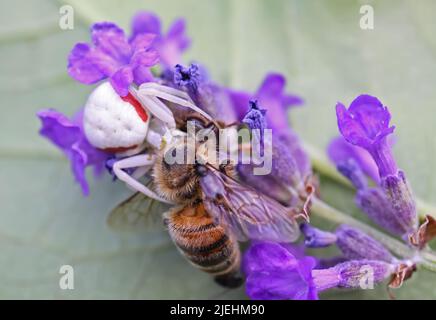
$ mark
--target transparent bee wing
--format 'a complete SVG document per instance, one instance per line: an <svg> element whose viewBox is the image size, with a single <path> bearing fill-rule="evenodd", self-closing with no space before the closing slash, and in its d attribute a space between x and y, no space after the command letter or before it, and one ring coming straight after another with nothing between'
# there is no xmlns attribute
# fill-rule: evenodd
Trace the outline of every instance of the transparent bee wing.
<svg viewBox="0 0 436 320"><path fill-rule="evenodd" d="M200 179L205 207L208 212L215 218L216 222L228 229L231 233L235 235L239 241L254 240L263 240L279 242L293 242L297 240L300 233L298 224L295 219L295 213L293 209L286 207L269 197L262 195L250 187L241 185L241 184L212 167L208 166L208 171L206 175Z"/></svg>
<svg viewBox="0 0 436 320"><path fill-rule="evenodd" d="M162 213L166 212L170 206L166 204L150 198L139 192L137 192L114 208L110 213L107 220L108 225L115 231L144 231L158 225L163 225L161 212Z"/></svg>

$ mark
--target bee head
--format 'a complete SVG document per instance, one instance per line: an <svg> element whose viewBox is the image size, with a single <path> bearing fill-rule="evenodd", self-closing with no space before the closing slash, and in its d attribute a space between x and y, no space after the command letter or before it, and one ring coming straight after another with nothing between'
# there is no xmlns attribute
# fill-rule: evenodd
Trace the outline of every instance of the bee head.
<svg viewBox="0 0 436 320"><path fill-rule="evenodd" d="M195 169L198 176L201 177L205 177L207 175L207 171L208 171L205 165L198 163L195 164Z"/></svg>

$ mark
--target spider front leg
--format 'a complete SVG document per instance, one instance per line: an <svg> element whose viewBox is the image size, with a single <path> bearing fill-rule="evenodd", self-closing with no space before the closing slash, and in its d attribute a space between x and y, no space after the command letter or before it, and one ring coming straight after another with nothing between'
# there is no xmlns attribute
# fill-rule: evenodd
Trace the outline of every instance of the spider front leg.
<svg viewBox="0 0 436 320"><path fill-rule="evenodd" d="M153 100L151 96L150 96L145 92L140 89L135 92L142 105L155 117L164 123L170 128L175 128L176 126L174 116L170 109L166 105L160 101Z"/></svg>
<svg viewBox="0 0 436 320"><path fill-rule="evenodd" d="M189 108L199 113L205 117L209 120L212 120L211 116L201 109L194 104L190 98L189 95L182 91L172 88L166 86L160 85L153 83L143 83L139 88L138 92L140 96L147 96L156 102L156 100L159 101L158 98Z"/></svg>
<svg viewBox="0 0 436 320"><path fill-rule="evenodd" d="M127 184L131 188L144 194L149 197L159 201L167 203L172 204L172 203L156 194L156 193L125 172L123 169L143 167L148 167L148 171L151 168L155 161L155 157L150 155L137 155L117 161L113 166L113 170L116 177ZM143 174L147 173L143 170Z"/></svg>

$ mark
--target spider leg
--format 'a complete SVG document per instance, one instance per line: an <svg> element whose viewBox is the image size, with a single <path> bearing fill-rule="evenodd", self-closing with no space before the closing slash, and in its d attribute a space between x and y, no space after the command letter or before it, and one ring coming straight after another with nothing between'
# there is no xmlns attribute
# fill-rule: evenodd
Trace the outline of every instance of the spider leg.
<svg viewBox="0 0 436 320"><path fill-rule="evenodd" d="M176 124L175 125L175 120L173 114L169 108L165 104L160 101L157 102L154 100L146 93L138 89L138 97L142 103L151 114L166 124L171 128L175 128Z"/></svg>
<svg viewBox="0 0 436 320"><path fill-rule="evenodd" d="M144 176L152 168L151 164L150 166L145 166L139 167L131 174L132 178L137 179L138 179Z"/></svg>
<svg viewBox="0 0 436 320"><path fill-rule="evenodd" d="M151 82L149 82L141 85L142 88L149 88L158 90L162 92L167 93L169 94L189 101L192 102L192 100L189 95L185 92L171 87Z"/></svg>
<svg viewBox="0 0 436 320"><path fill-rule="evenodd" d="M166 100L174 103L191 109L199 113L205 117L209 120L212 120L212 117L204 111L195 105L192 101L185 99L179 97L165 92L160 89L158 89L147 87L143 85L141 85L138 91L139 92L143 95L152 96Z"/></svg>
<svg viewBox="0 0 436 320"><path fill-rule="evenodd" d="M155 161L155 157L150 155L142 154L123 159L116 162L113 166L113 170L118 179L126 183L131 188L144 194L149 197L161 202L172 203L161 197L144 185L125 172L123 169L139 167L148 166L151 168Z"/></svg>

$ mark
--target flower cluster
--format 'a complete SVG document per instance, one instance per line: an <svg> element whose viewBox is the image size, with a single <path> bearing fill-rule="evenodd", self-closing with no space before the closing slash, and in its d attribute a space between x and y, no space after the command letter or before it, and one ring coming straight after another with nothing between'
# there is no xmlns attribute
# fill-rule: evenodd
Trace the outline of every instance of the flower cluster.
<svg viewBox="0 0 436 320"><path fill-rule="evenodd" d="M342 224L333 231L321 230L305 222L298 227L295 217L301 214L308 222L312 199L318 186L313 174L310 161L288 119L288 109L303 104L302 98L285 92L286 80L282 74L268 73L256 92L250 93L223 86L210 79L206 68L198 63L182 64L182 54L190 45L184 19L179 19L173 22L166 33L162 32L160 19L151 12L140 12L133 17L129 36L114 23L104 22L94 24L91 28L91 43L77 43L68 56L68 73L74 79L88 86L103 82L91 95L86 105L71 119L54 109L43 109L37 115L43 124L40 133L62 151L70 162L72 171L84 194L90 194L85 169L92 166L97 176L106 169L114 178L118 177L135 189L158 200L164 200L132 177L143 177L152 164L155 154L147 155L144 149L165 147L168 136L185 120L174 116L182 105L195 111L196 116L205 118L218 128L235 125L249 129L252 135L259 131L260 154L269 146L272 151L272 169L267 175L254 175L257 164L236 163L237 180L249 190L255 190L276 207L285 208L284 222L289 217L304 237L304 247L287 243L261 242L257 237L243 256L242 269L246 277L246 293L252 299L318 299L319 293L332 288L356 288L365 289L390 278L389 286L396 289L416 270L416 257L396 257L381 243L357 228ZM356 189L355 203L374 223L401 239L417 253L423 250L428 242L436 236L436 221L430 217L419 226L415 200L405 174L397 165L392 152L394 126L390 125L391 116L389 110L375 96L359 95L348 108L340 103L335 107L340 135L329 144L328 155L338 169ZM304 248L325 248L335 245L341 254L327 260L304 255ZM117 107L100 117L109 108L105 101L109 97ZM109 140L115 145L107 147L90 142ZM264 129L271 129L272 139L264 139ZM258 220L244 223L245 228L254 228ZM121 139L116 134L118 130L125 130ZM221 186L212 183L212 193ZM109 134L103 126L109 122ZM268 217L268 221L277 221L272 217Z"/></svg>
<svg viewBox="0 0 436 320"><path fill-rule="evenodd" d="M356 203L376 224L397 236L401 236L408 246L414 247L415 255L407 258L397 258L382 244L360 230L346 225L341 225L333 232L318 229L308 224L301 224L301 230L305 238L304 242L305 248L322 248L334 245L339 249L341 255L328 260L292 254L286 246L272 243L257 243L251 246L244 257L244 271L247 277L247 292L250 297L256 299L317 299L318 293L330 288L356 288L365 289L390 277L389 288L398 288L416 271L416 262L420 260L419 253L435 235L435 220L429 216L419 228L415 200L408 182L403 171L398 168L392 153L392 134L395 128L389 124L391 116L388 109L377 98L367 95L359 95L347 109L342 103L337 103L336 110L339 130L342 136L332 140L328 150L329 157L336 165L338 170L348 179L357 190ZM370 186L368 179L372 179L376 186Z"/></svg>
<svg viewBox="0 0 436 320"><path fill-rule="evenodd" d="M266 127L272 129L273 134L272 143L273 164L271 174L264 176L253 176L253 164L238 166L238 172L242 180L266 194L287 205L294 205L299 202L301 198L306 198L310 196L307 192L307 186L311 184L312 173L309 159L302 147L299 138L289 124L287 112L290 107L302 105L303 101L299 96L284 93L286 80L282 74L270 73L265 78L257 91L251 95L245 92L228 89L235 110L239 119L245 121L249 126ZM265 124L259 124L260 115L265 115ZM249 105L250 109L246 110Z"/></svg>
<svg viewBox="0 0 436 320"><path fill-rule="evenodd" d="M371 286L370 282L379 283L395 272L395 264L378 260L362 259L349 260L335 265L329 268L320 268L316 266L320 263L314 258L309 256L300 256L293 254L286 245L268 242L253 244L247 251L244 257L243 270L246 275L246 287L247 293L252 299L273 300L313 300L318 299L318 294L325 290L333 288L360 288L365 289L366 284Z"/></svg>
<svg viewBox="0 0 436 320"><path fill-rule="evenodd" d="M329 147L328 153L331 159L336 163L338 170L350 180L358 191L356 197L356 203L373 221L393 234L402 236L406 239L416 231L418 222L415 203L413 195L404 173L397 167L388 138L394 132L394 127L389 125L391 116L388 109L377 98L367 95L361 95L354 100L348 109L341 103L337 104L336 109L338 124L342 137L334 140ZM377 183L377 187L369 187L365 175L369 175Z"/></svg>

